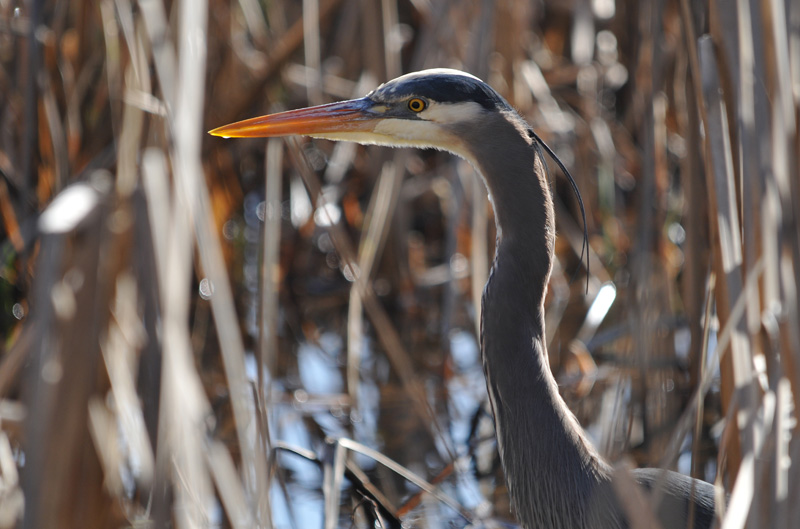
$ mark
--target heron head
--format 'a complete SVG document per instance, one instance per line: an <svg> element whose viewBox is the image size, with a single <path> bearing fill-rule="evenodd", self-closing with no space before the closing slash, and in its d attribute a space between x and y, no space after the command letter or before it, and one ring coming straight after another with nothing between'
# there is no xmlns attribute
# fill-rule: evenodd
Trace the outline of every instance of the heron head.
<svg viewBox="0 0 800 529"><path fill-rule="evenodd" d="M363 98L279 113L255 118L224 126L210 131L212 135L226 137L269 137L299 135L343 141L399 147L435 148L452 152L469 159L469 151L463 143L463 130L480 126L488 115L512 110L507 102L490 87L478 78L460 71L447 69L433 69L404 75L382 85Z"/></svg>

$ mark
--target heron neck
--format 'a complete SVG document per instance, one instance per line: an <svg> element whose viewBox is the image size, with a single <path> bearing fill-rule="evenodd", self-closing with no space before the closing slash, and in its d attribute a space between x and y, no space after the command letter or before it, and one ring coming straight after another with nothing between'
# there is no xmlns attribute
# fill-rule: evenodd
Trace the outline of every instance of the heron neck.
<svg viewBox="0 0 800 529"><path fill-rule="evenodd" d="M561 527L555 521L570 521L570 527L583 527L586 520L582 505L591 495L594 485L607 478L608 468L595 451L560 395L549 366L544 338L544 296L551 269L555 228L553 208L545 171L535 149L520 134L505 139L502 161L488 156L479 165L492 198L498 231L495 260L485 289L481 346L488 390L492 404L501 456L516 513L525 527ZM559 511L561 517L553 517L554 511Z"/></svg>

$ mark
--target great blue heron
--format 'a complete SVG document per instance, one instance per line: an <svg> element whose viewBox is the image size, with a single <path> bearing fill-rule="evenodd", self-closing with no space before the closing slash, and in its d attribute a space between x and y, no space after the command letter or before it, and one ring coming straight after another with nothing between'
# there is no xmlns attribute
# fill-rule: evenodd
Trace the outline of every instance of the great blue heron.
<svg viewBox="0 0 800 529"><path fill-rule="evenodd" d="M456 70L436 69L407 74L382 85L363 98L259 117L217 128L209 133L225 137L267 137L296 135L399 147L433 148L448 151L468 160L482 176L493 203L497 230L496 255L484 292L481 340L482 359L498 438L498 445L514 509L524 528L616 528L630 526L628 515L612 486L612 468L595 450L560 395L549 368L544 339L544 297L552 265L555 234L553 206L541 153L544 145L531 128L501 96L478 78ZM655 513L663 528L710 527L714 519L714 487L674 472L640 468L632 473L642 492L651 491L661 498ZM695 514L693 524L688 523L691 511Z"/></svg>

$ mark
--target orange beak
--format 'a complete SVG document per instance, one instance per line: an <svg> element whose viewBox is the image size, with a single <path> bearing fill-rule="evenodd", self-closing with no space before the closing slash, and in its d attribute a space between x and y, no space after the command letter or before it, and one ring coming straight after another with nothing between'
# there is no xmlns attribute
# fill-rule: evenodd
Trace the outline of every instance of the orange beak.
<svg viewBox="0 0 800 529"><path fill-rule="evenodd" d="M295 135L310 135L350 132L371 132L381 115L370 110L376 105L367 98L351 100L278 113L254 118L223 126L210 131L211 135L229 138L258 137L271 137Z"/></svg>

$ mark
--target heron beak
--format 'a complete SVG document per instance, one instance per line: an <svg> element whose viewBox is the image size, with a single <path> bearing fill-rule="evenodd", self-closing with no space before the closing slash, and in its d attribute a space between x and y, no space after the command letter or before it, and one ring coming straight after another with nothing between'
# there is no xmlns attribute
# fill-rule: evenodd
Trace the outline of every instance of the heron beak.
<svg viewBox="0 0 800 529"><path fill-rule="evenodd" d="M353 132L372 132L381 115L371 111L376 104L368 98L357 99L278 113L254 118L223 126L209 131L211 135L229 138L260 137L271 137L295 135L303 135L314 136L322 134L335 134Z"/></svg>

